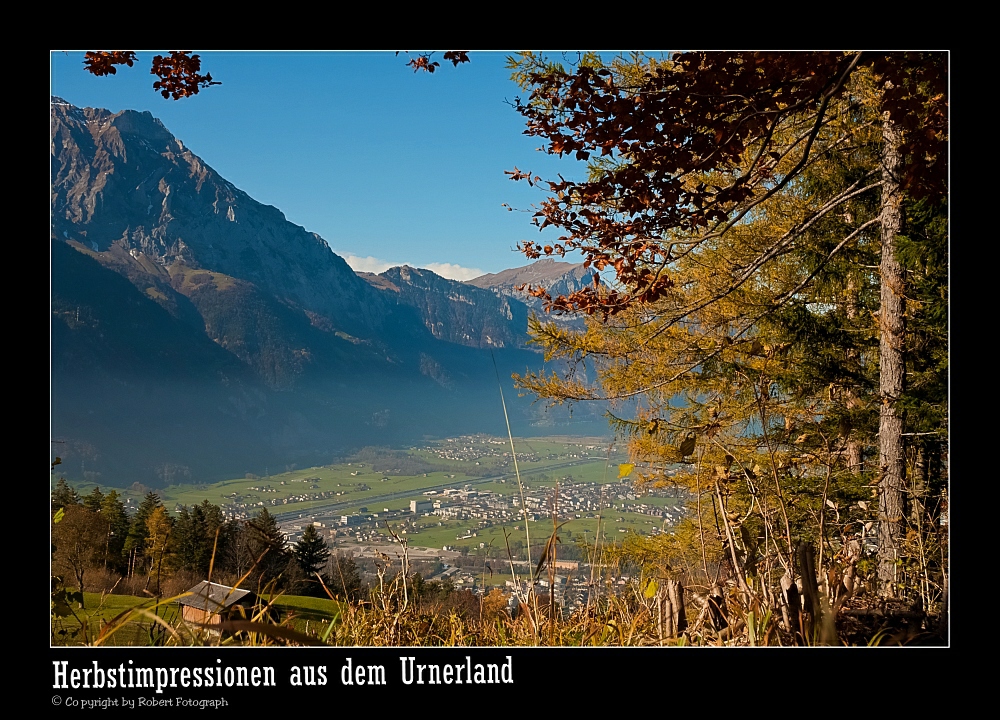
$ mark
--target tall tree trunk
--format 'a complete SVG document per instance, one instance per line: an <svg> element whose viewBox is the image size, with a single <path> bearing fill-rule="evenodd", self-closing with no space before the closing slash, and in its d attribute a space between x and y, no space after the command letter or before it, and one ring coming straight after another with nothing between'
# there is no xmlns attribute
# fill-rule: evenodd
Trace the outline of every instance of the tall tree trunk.
<svg viewBox="0 0 1000 720"><path fill-rule="evenodd" d="M847 423L845 439L848 471L855 474L860 474L863 469L863 459L861 442L852 432L852 423ZM852 327L858 316L858 290L856 277L852 272L847 279L846 294L846 315ZM853 411L860 405L855 386L848 384L845 390L845 404L848 411ZM849 369L853 371L858 359L858 351L852 347L847 350L847 361Z"/></svg>
<svg viewBox="0 0 1000 720"><path fill-rule="evenodd" d="M896 596L896 562L899 556L905 509L905 468L902 411L897 404L904 391L905 371L905 324L904 320L905 306L903 270L896 256L896 238L902 230L902 195L900 179L903 171L900 130L892 120L886 116L883 127L883 148L880 273L881 277L879 322L880 334L880 359L879 484L878 573L880 593L886 597Z"/></svg>

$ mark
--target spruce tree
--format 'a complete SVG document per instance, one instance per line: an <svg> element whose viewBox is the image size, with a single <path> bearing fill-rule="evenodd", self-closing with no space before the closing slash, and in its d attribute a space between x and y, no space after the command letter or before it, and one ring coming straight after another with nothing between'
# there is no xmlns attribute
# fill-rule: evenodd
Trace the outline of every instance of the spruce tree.
<svg viewBox="0 0 1000 720"><path fill-rule="evenodd" d="M262 588L272 582L279 580L287 565L289 559L285 538L276 521L266 508L262 508L259 514L247 522L249 542L256 564L247 581L251 587Z"/></svg>
<svg viewBox="0 0 1000 720"><path fill-rule="evenodd" d="M64 477L60 477L55 488L52 493L51 500L53 513L70 505L75 505L80 503L80 498L76 490L69 485Z"/></svg>
<svg viewBox="0 0 1000 720"><path fill-rule="evenodd" d="M83 505L89 510L93 512L99 512L103 502L104 496L99 487L95 486L91 493L83 499Z"/></svg>
<svg viewBox="0 0 1000 720"><path fill-rule="evenodd" d="M201 533L197 522L187 505L182 505L176 519L175 525L176 547L176 553L174 557L174 563L179 569L195 572L199 571L197 559L201 542Z"/></svg>
<svg viewBox="0 0 1000 720"><path fill-rule="evenodd" d="M220 548L216 548L216 532L226 524L220 508L205 499L201 504L190 507L182 505L177 518L175 532L177 539L177 553L175 557L175 565L179 568L207 576L209 569L213 567L213 550L216 554L216 567L220 564L217 559L221 556ZM225 542L224 534L220 532L220 544Z"/></svg>
<svg viewBox="0 0 1000 720"><path fill-rule="evenodd" d="M300 567L306 575L311 577L324 568L330 555L325 541L316 529L314 524L310 524L305 530L302 536L295 546L293 552L295 558Z"/></svg>
<svg viewBox="0 0 1000 720"><path fill-rule="evenodd" d="M112 489L104 495L100 509L100 514L109 525L109 534L106 546L106 554L105 563L111 568L121 572L127 570L124 549L129 529L129 519L119 495L116 490Z"/></svg>
<svg viewBox="0 0 1000 720"><path fill-rule="evenodd" d="M203 553L201 560L202 565L206 570L223 567L227 544L231 541L234 523L227 523L222 509L217 505L211 503L206 499L199 506L203 519L204 538Z"/></svg>
<svg viewBox="0 0 1000 720"><path fill-rule="evenodd" d="M210 542L214 542L216 531L225 524L225 517L220 507L211 503L206 498L199 506L205 521L205 527L206 533L210 538Z"/></svg>

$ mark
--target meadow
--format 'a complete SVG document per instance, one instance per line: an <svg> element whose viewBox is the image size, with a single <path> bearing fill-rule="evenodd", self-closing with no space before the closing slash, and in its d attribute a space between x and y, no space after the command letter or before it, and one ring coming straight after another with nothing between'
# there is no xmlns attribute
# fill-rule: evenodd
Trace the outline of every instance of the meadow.
<svg viewBox="0 0 1000 720"><path fill-rule="evenodd" d="M444 468L413 474L376 471L370 463L345 459L325 466L289 469L260 476L251 474L210 484L178 483L154 490L168 509L173 510L181 505L192 506L206 501L223 507L240 503L250 515L264 507L279 518L326 509L346 514L356 513L377 499L379 511L408 509L411 499L421 499L430 488L454 487L460 488L467 484L505 496L517 494L518 488L513 465L509 459L509 446L494 438L479 438L478 452L484 450L500 454L479 456L474 459L457 459L443 455L462 442L464 438L451 438L423 447L412 447L405 452L424 466ZM519 469L525 489L552 486L569 475L574 483L596 483L617 481L618 463L626 461L623 453L607 451L607 441L597 438L552 437L548 438L515 439ZM120 494L138 504L148 489L125 488ZM80 483L74 485L82 497L94 488L94 483Z"/></svg>

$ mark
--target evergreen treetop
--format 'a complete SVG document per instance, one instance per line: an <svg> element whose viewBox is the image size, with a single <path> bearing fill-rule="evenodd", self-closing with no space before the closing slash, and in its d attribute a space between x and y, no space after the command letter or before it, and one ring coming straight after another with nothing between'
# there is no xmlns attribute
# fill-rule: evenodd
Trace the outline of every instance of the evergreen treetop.
<svg viewBox="0 0 1000 720"><path fill-rule="evenodd" d="M53 512L57 511L70 505L75 505L80 503L80 497L76 490L69 485L64 477L60 477L55 488L52 493L51 499Z"/></svg>
<svg viewBox="0 0 1000 720"><path fill-rule="evenodd" d="M98 486L95 486L91 493L83 499L83 505L89 510L93 512L99 512L102 506L104 498L104 495Z"/></svg>
<svg viewBox="0 0 1000 720"><path fill-rule="evenodd" d="M314 524L310 524L305 530L302 536L295 546L293 552L295 558L301 568L310 577L324 568L330 555L325 541L316 529Z"/></svg>

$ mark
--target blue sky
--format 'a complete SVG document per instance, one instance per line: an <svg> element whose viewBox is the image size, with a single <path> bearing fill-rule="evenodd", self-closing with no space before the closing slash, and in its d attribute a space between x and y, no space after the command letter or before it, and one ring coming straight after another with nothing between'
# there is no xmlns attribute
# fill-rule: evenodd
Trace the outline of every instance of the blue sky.
<svg viewBox="0 0 1000 720"><path fill-rule="evenodd" d="M147 110L217 172L259 201L279 208L289 220L319 234L357 269L376 271L406 263L461 280L530 262L514 249L520 240L556 239L551 228L541 235L530 223L530 212L508 212L501 203L525 210L545 197L536 189L512 181L503 173L516 167L547 177L581 177L584 164L539 153L540 139L523 135L523 118L507 103L524 94L510 79L505 52L471 52L471 62L455 68L436 55L442 66L433 74L411 71L405 53L381 52L216 52L193 50L202 56L202 70L223 83L182 101L166 100L153 90L149 64L155 52L138 52L139 62L133 68L120 67L116 75L98 78L84 71L82 50L51 53L51 93L79 106Z"/></svg>

